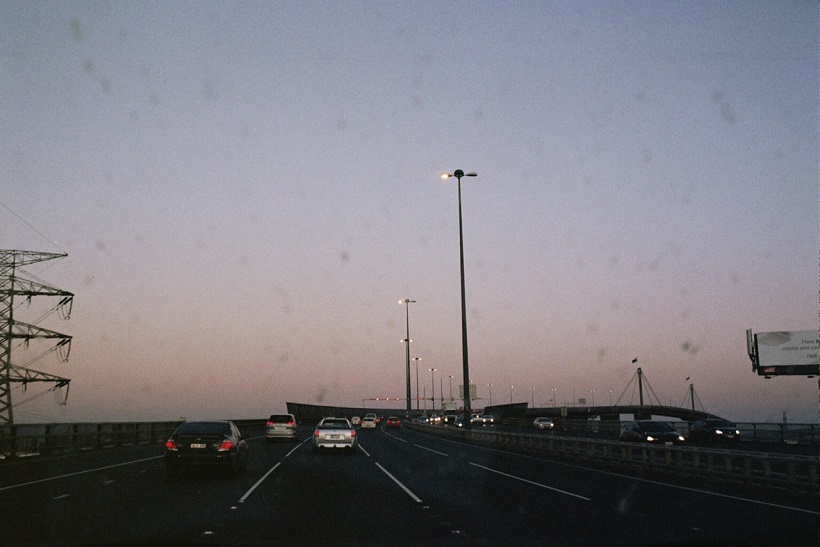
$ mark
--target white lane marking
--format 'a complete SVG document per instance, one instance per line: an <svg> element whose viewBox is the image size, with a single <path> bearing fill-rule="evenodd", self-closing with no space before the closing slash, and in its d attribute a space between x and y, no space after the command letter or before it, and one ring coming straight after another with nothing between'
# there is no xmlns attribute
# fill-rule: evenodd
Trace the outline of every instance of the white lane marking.
<svg viewBox="0 0 820 547"><path fill-rule="evenodd" d="M443 453L418 444L413 445L419 448L442 456L449 457L449 454Z"/></svg>
<svg viewBox="0 0 820 547"><path fill-rule="evenodd" d="M695 488L660 482L647 479L640 479L626 475L614 473L606 473L615 476L635 480L651 484L659 485L690 492L718 497L776 508L815 515L820 515L820 512L802 508L777 504L769 502L714 492L707 491Z"/></svg>
<svg viewBox="0 0 820 547"><path fill-rule="evenodd" d="M246 500L257 487L282 463L282 461L278 462L257 481L238 501L238 503L244 503ZM307 440L300 443L285 455L283 459L288 457L301 447L301 446L307 442Z"/></svg>
<svg viewBox="0 0 820 547"><path fill-rule="evenodd" d="M408 444L409 444L409 441L387 432L386 430L383 430L384 434L392 438Z"/></svg>
<svg viewBox="0 0 820 547"><path fill-rule="evenodd" d="M358 448L369 458L371 457L370 453L366 451L362 445L360 444L358 444Z"/></svg>
<svg viewBox="0 0 820 547"><path fill-rule="evenodd" d="M659 486L691 492L708 496L724 498L743 502L814 515L820 515L819 511L784 505L748 498L731 495L668 483L624 474L587 467L580 466L532 456L517 454L520 457L553 464L559 466L569 467L592 473L596 473ZM485 447L467 444L478 449L510 455L516 454L498 448ZM445 442L460 445L466 444L446 439L439 439ZM433 435L417 432L413 432L423 436L434 437Z"/></svg>
<svg viewBox="0 0 820 547"><path fill-rule="evenodd" d="M105 466L101 467L53 477L18 484L4 487L0 487L0 491L8 490L40 483L86 474L102 470L109 469L162 458L165 456L155 456L138 460Z"/></svg>
<svg viewBox="0 0 820 547"><path fill-rule="evenodd" d="M376 466L380 468L383 472L399 486L415 501L420 503L422 500L419 498L410 490L390 473L382 466L376 461Z"/></svg>
<svg viewBox="0 0 820 547"><path fill-rule="evenodd" d="M278 462L266 473L239 499L238 503L244 503L245 501L258 486L283 462Z"/></svg>
<svg viewBox="0 0 820 547"><path fill-rule="evenodd" d="M53 500L59 500L64 499L70 497L70 494L62 494L64 495L60 495L53 498Z"/></svg>
<svg viewBox="0 0 820 547"><path fill-rule="evenodd" d="M553 491L587 501L591 501L591 499L577 494L552 487L509 474L493 469L472 462L468 462L472 465L491 472L517 480L537 486Z"/></svg>

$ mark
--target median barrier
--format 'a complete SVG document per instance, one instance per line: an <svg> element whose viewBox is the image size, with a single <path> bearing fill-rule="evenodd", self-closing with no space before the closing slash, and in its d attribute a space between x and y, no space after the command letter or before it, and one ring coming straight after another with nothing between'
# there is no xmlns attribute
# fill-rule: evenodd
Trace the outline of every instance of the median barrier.
<svg viewBox="0 0 820 547"><path fill-rule="evenodd" d="M0 427L0 459L14 458L67 453L143 444L164 443L183 420L158 422L113 422L91 423L27 424L22 424ZM247 420L233 420L241 430L260 428L264 428L265 419L251 419Z"/></svg>

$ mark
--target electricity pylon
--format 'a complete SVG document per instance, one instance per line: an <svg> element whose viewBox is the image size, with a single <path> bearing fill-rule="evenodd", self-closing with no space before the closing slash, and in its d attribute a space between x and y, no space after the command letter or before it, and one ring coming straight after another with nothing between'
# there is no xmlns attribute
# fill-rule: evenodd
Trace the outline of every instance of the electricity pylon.
<svg viewBox="0 0 820 547"><path fill-rule="evenodd" d="M67 256L63 254L16 250L0 250L0 327L3 331L0 335L0 425L13 425L12 383L25 385L34 382L51 382L56 384L52 390L69 385L70 380L56 376L14 365L12 361L12 345L14 340L23 340L26 345L33 339L58 339L54 349L60 351L64 361L68 359L71 337L66 335L14 320L14 298L19 295L29 300L34 296L55 296L62 297L57 307L63 310L64 319L69 317L74 294L21 276L18 268L28 265Z"/></svg>

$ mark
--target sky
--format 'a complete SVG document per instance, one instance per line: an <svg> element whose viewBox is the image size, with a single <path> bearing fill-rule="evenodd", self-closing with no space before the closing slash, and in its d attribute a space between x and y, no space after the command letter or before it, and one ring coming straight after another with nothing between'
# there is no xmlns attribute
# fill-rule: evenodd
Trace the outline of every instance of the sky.
<svg viewBox="0 0 820 547"><path fill-rule="evenodd" d="M461 180L470 376L481 398L472 407L514 401L544 406L638 401L630 384L638 366L662 403L687 406L690 382L702 409L739 421L819 422L818 382L804 377L759 378L747 354L746 331L802 331L820 328L818 291L820 218L818 2L603 2L0 2L0 248L65 253L67 257L28 266L24 272L75 295L69 321L51 315L37 325L72 336L70 359L63 363L44 341L14 347L13 363L73 380L64 407L47 394L14 407L16 422L172 420L178 418L255 418L286 410L286 401L358 407L376 397L405 397L407 298L417 301L409 306L413 397L418 363L421 395L458 393L462 373L458 193L456 180L439 177L458 168L479 176ZM16 300L15 319L34 323L57 299ZM44 385L13 392L15 403L44 391Z"/></svg>

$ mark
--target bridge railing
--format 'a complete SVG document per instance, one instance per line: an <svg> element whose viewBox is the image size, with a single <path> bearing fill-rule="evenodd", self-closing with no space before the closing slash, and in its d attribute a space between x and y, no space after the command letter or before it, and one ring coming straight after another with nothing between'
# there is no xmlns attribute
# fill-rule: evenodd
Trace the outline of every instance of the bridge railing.
<svg viewBox="0 0 820 547"><path fill-rule="evenodd" d="M22 457L94 450L111 447L164 442L180 424L181 420L176 421L148 422L61 423L53 424L23 424L0 427L0 458ZM264 420L233 420L240 428L256 425L264 425Z"/></svg>
<svg viewBox="0 0 820 547"><path fill-rule="evenodd" d="M798 423L749 423L739 422L735 424L741 433L741 440L745 441L766 442L783 442L797 444L805 444L820 445L820 424ZM563 418L554 418L557 430L572 433L592 434L605 439L618 439L623 422L616 420L594 420ZM507 419L503 420L504 425L528 429L532 429L532 419L528 417ZM684 421L668 421L678 432L686 437L690 435L691 424Z"/></svg>
<svg viewBox="0 0 820 547"><path fill-rule="evenodd" d="M816 457L698 447L686 447L624 442L583 437L506 432L494 429L462 429L421 424L405 424L409 428L466 442L489 445L509 450L552 459L563 460L615 469L662 473L683 479L692 479L710 484L733 484L757 488L764 488L802 496L820 497L820 459Z"/></svg>

